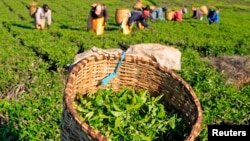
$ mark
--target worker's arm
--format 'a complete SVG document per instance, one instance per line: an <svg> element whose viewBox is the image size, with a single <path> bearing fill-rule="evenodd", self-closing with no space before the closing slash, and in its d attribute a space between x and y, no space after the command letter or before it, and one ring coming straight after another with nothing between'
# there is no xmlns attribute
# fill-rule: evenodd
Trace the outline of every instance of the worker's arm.
<svg viewBox="0 0 250 141"><path fill-rule="evenodd" d="M51 26L52 20L52 13L50 9L47 14L47 27L49 28Z"/></svg>

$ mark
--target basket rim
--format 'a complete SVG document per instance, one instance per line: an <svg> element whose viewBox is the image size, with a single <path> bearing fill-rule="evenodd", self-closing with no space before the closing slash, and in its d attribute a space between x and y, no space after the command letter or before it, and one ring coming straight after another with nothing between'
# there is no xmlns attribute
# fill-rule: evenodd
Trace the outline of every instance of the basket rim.
<svg viewBox="0 0 250 141"><path fill-rule="evenodd" d="M74 64L69 72L64 91L63 102L65 107L73 117L81 126L82 130L90 135L90 137L98 140L99 141L105 141L109 140L110 141L110 139L105 136L97 130L92 127L80 118L79 114L77 112L74 108L73 103L69 100L67 99L72 97L72 95L75 95L72 90L73 86L69 83L74 81L75 76L74 75L83 67L89 62L89 60L93 59L96 61L98 61L106 59L115 58L119 59L119 58L121 54L119 53L117 54L97 54L86 57ZM197 118L195 122L192 126L191 130L189 134L185 139L185 141L193 141L199 134L201 129L202 119L203 119L202 110L201 104L192 87L179 75L173 71L173 70L166 67L149 58L141 57L130 55L126 55L124 59L124 63L126 61L136 60L137 61L133 63L141 62L145 62L150 64L148 65L154 65L158 69L167 73L173 78L181 83L190 93L197 109L197 114L198 112Z"/></svg>

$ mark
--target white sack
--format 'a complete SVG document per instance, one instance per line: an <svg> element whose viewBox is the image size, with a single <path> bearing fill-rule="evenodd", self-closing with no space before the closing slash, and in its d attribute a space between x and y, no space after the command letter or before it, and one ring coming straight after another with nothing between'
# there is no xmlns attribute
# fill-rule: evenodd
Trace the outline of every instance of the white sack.
<svg viewBox="0 0 250 141"><path fill-rule="evenodd" d="M129 46L128 50L126 51L126 55L129 55L141 57L150 58L155 61L164 66L165 66L170 69L176 70L180 70L181 68L181 52L177 49L173 47L163 45L155 43L143 43L141 44L137 44ZM92 55L103 54L109 55L116 54L121 54L122 52L122 50L117 48L107 49L101 49L96 47L92 47L91 49L86 51L82 53L77 54L74 58L74 63L71 65L73 65L83 59L88 57Z"/></svg>

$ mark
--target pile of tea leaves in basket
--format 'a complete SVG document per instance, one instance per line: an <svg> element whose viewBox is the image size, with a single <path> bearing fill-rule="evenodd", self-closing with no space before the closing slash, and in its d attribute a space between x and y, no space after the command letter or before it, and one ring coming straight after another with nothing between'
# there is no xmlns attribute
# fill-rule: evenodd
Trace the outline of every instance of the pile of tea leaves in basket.
<svg viewBox="0 0 250 141"><path fill-rule="evenodd" d="M167 113L163 104L163 95L161 95L154 97L149 94L147 90L133 90L129 88L124 88L118 92L114 92L111 88L103 88L94 93L90 93L86 95L77 94L77 100L74 101L74 105L78 113L83 120L91 126L113 141L138 141L142 140L145 141L182 140L188 135L187 130L187 126L182 118L172 111Z"/></svg>

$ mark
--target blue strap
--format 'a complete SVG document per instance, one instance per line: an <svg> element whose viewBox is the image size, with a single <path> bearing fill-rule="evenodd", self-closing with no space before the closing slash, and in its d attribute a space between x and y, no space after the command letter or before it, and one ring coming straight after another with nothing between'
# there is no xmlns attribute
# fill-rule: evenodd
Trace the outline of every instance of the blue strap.
<svg viewBox="0 0 250 141"><path fill-rule="evenodd" d="M118 70L120 67L125 56L125 52L127 51L123 50L121 57L114 71L114 72L111 73L103 79L101 81L101 85L105 86L103 85L105 85L113 78L117 75Z"/></svg>

